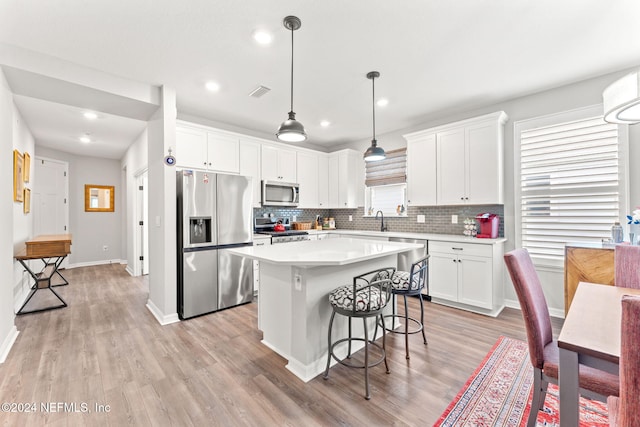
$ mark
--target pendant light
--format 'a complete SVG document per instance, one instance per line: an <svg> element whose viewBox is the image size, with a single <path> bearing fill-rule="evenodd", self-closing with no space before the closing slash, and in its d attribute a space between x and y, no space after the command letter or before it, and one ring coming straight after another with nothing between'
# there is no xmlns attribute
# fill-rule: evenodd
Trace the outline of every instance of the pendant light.
<svg viewBox="0 0 640 427"><path fill-rule="evenodd" d="M640 122L640 70L635 71L626 75L609 85L603 92L604 118L606 122L621 124L632 124Z"/></svg>
<svg viewBox="0 0 640 427"><path fill-rule="evenodd" d="M364 159L366 162L377 161L385 159L386 155L384 149L377 146L377 142L375 134L375 78L380 77L380 73L376 71L370 71L366 76L367 78L372 80L373 96L373 138L371 142L371 146L365 151L364 155Z"/></svg>
<svg viewBox="0 0 640 427"><path fill-rule="evenodd" d="M291 31L291 44L292 48L291 59L291 108L288 114L288 119L281 124L276 134L277 138L281 141L288 142L301 142L307 139L307 136L303 125L295 119L295 112L293 112L293 43L294 39L293 32L301 27L301 23L300 19L294 16L288 16L284 18L283 25Z"/></svg>

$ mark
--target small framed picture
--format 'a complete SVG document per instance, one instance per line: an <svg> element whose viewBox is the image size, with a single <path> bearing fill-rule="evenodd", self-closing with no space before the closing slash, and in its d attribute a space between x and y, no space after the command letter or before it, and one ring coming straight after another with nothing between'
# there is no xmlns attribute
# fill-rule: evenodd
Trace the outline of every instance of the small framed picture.
<svg viewBox="0 0 640 427"><path fill-rule="evenodd" d="M30 156L26 151L23 156L24 156L23 175L23 182L28 183L30 179Z"/></svg>
<svg viewBox="0 0 640 427"><path fill-rule="evenodd" d="M18 150L14 150L13 155L14 153L13 161L14 173L13 194L13 198L15 202L23 202L24 192L24 157Z"/></svg>
<svg viewBox="0 0 640 427"><path fill-rule="evenodd" d="M30 205L31 195L30 197L31 192L29 188L25 188L24 191L24 197L23 212L26 214L30 213Z"/></svg>

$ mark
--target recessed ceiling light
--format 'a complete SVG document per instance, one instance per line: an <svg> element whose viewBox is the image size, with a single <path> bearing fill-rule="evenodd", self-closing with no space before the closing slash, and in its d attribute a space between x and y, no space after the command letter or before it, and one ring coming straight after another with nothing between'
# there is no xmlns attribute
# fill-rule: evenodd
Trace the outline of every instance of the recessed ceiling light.
<svg viewBox="0 0 640 427"><path fill-rule="evenodd" d="M328 127L331 123L330 121L326 120L322 120L320 123L321 126L324 127Z"/></svg>
<svg viewBox="0 0 640 427"><path fill-rule="evenodd" d="M388 99L384 98L382 98L378 100L377 103L378 106L381 107L387 106L389 102Z"/></svg>
<svg viewBox="0 0 640 427"><path fill-rule="evenodd" d="M271 43L273 38L272 34L266 31L262 30L255 30L253 33L253 37L255 41L259 44L263 45L267 45Z"/></svg>
<svg viewBox="0 0 640 427"><path fill-rule="evenodd" d="M92 112L86 112L83 114L84 118L85 118L89 120L94 120L98 118L98 116L96 113Z"/></svg>
<svg viewBox="0 0 640 427"><path fill-rule="evenodd" d="M80 136L79 140L84 143L90 143L91 141L90 137L87 135L85 135L81 137Z"/></svg>
<svg viewBox="0 0 640 427"><path fill-rule="evenodd" d="M210 92L215 92L219 91L220 87L221 86L217 83L213 81L208 81L205 86L207 90L212 91Z"/></svg>

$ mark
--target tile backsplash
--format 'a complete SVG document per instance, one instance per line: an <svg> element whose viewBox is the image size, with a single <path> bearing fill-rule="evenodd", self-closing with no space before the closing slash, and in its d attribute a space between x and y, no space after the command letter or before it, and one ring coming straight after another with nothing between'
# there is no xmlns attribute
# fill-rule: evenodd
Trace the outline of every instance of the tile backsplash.
<svg viewBox="0 0 640 427"><path fill-rule="evenodd" d="M446 234L463 234L464 228L463 222L465 218L475 218L476 214L488 212L498 214L500 218L499 233L500 238L504 236L504 205L469 205L467 206L436 206L408 207L407 217L385 216L385 224L389 231ZM356 209L274 209L264 208L254 209L254 216L272 213L277 216L297 217L297 221L305 222L314 220L317 214L321 217L331 217L335 218L337 229L378 231L380 228L380 219L363 216L364 209L361 207ZM417 215L425 215L425 223L417 223ZM458 215L458 224L452 224L451 220L452 215ZM350 214L353 220L349 221Z"/></svg>

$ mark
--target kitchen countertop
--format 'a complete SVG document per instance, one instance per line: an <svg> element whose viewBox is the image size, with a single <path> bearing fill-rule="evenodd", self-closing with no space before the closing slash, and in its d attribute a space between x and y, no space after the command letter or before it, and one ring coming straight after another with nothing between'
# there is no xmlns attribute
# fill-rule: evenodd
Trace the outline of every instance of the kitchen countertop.
<svg viewBox="0 0 640 427"><path fill-rule="evenodd" d="M232 254L264 262L275 264L301 267L332 266L346 265L385 256L404 252L423 247L423 245L410 243L376 241L360 239L343 238L339 239L309 240L276 245L242 247L227 249Z"/></svg>
<svg viewBox="0 0 640 427"><path fill-rule="evenodd" d="M403 238L425 240L441 241L465 243L484 244L488 244L490 245L505 242L507 239L503 237L491 239L469 237L462 235L457 235L430 233L421 233L401 232L387 231L383 232L377 231L337 229L333 230L307 230L310 235L326 233L332 233L344 235L360 235L376 237Z"/></svg>

